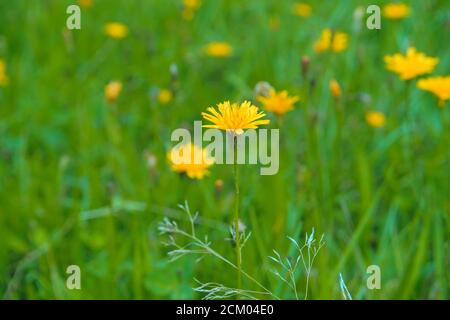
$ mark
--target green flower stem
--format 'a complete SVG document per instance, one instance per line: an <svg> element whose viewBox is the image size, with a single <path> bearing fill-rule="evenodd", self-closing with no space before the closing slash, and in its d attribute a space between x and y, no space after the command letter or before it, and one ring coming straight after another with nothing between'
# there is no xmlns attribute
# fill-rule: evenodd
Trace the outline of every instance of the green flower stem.
<svg viewBox="0 0 450 320"><path fill-rule="evenodd" d="M240 241L239 218L239 202L240 198L239 187L239 174L237 160L237 138L235 135L234 140L234 170L233 170L235 186L235 210L234 214L235 234L236 259L237 273L238 278L237 279L237 288L240 289L241 287L241 272L242 274L241 265L241 246Z"/></svg>

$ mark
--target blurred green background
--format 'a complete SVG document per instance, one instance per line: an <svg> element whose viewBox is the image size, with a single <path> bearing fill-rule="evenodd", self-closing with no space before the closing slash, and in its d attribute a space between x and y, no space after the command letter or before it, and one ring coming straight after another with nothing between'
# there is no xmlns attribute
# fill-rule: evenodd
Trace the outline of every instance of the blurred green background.
<svg viewBox="0 0 450 320"><path fill-rule="evenodd" d="M308 18L293 14L294 1L246 0L204 0L190 21L183 18L182 0L95 0L81 11L81 30L66 30L66 7L76 1L54 0L0 0L0 58L5 61L9 84L0 88L0 297L10 299L193 299L203 297L192 290L196 279L235 286L235 272L222 263L207 256L199 262L192 256L170 263L156 226L167 215L184 227L186 218L176 205L187 200L193 211L199 211L202 219L197 232L208 236L217 250L234 261L234 250L227 239L233 208L233 179L231 166L215 165L206 179L192 180L172 172L165 156L172 145L169 134L178 127L190 128L206 108L224 100L254 100L254 84L263 80L302 99L280 122L272 117L270 128L280 128L280 172L274 176L260 176L258 166L241 167L241 218L252 234L243 251L243 269L285 299L295 298L271 272L273 266L268 258L273 248L286 255L293 251L286 236L301 238L314 227L317 234L325 233L325 244L317 258L309 284L310 299L342 299L337 276L341 272L354 299L447 299L449 291L450 133L450 104L438 109L436 99L384 69L383 55L404 52L409 45L441 60L433 74L448 75L450 68L450 2L445 0L411 1L411 16L400 21L383 20L381 30L367 30L364 17L355 20L354 10L372 4L384 5L386 1L310 1L313 11ZM327 26L349 34L349 46L343 53L314 53L313 44ZM202 48L211 41L227 41L233 48L233 55L223 59L205 56ZM106 37L103 25L114 20L129 27L129 36L119 40ZM82 290L66 289L66 267L73 264L80 265ZM373 264L381 266L381 290L366 289L366 267ZM111 79L123 82L123 90L114 105L105 101L104 88ZM386 114L386 127L372 129L365 121L366 110L379 110ZM300 60L305 54L311 58L309 76L315 85L309 93L304 89L310 84L302 77ZM337 103L329 92L328 82L335 78L342 86L343 98ZM177 89L172 100L165 105L156 99L160 88ZM169 69L173 63L178 67L178 82L173 83ZM214 186L219 178L225 183L221 191ZM300 275L297 286L304 289L305 281ZM256 289L244 280L245 288Z"/></svg>

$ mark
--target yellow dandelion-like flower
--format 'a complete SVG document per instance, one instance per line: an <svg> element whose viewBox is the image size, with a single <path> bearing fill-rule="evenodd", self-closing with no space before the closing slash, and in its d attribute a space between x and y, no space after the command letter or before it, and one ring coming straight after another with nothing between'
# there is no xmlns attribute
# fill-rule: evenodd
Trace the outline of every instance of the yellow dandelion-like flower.
<svg viewBox="0 0 450 320"><path fill-rule="evenodd" d="M0 59L0 86L5 86L7 85L9 81L8 77L6 73L6 62L5 64L4 60Z"/></svg>
<svg viewBox="0 0 450 320"><path fill-rule="evenodd" d="M83 8L90 8L92 6L93 2L93 0L78 0L79 5Z"/></svg>
<svg viewBox="0 0 450 320"><path fill-rule="evenodd" d="M410 15L410 8L408 5L401 3L392 3L385 5L383 8L383 16L387 18L387 19L396 20L402 19Z"/></svg>
<svg viewBox="0 0 450 320"><path fill-rule="evenodd" d="M104 30L107 35L112 38L116 39L120 39L125 38L128 34L129 31L127 26L121 23L117 22L112 22L107 24L106 23Z"/></svg>
<svg viewBox="0 0 450 320"><path fill-rule="evenodd" d="M213 57L222 57L220 58L228 57L232 54L232 50L233 50L230 44L226 42L210 42L210 43L206 45L204 49L206 54Z"/></svg>
<svg viewBox="0 0 450 320"><path fill-rule="evenodd" d="M122 90L123 86L121 82L119 81L110 81L105 87L104 93L107 100L107 101L111 103L116 101Z"/></svg>
<svg viewBox="0 0 450 320"><path fill-rule="evenodd" d="M209 174L209 167L214 164L214 159L209 156L206 150L202 148L191 143L188 144L176 146L168 153L168 158L171 164L172 171L186 174L189 178L194 179L201 179Z"/></svg>
<svg viewBox="0 0 450 320"><path fill-rule="evenodd" d="M274 90L271 90L268 96L258 96L257 99L258 101L262 102L265 110L275 113L277 115L283 115L288 112L294 109L295 102L299 101L299 97L295 96L289 97L288 92L284 90L278 93Z"/></svg>
<svg viewBox="0 0 450 320"><path fill-rule="evenodd" d="M251 102L245 100L242 104L235 103L231 103L227 101L217 104L218 111L213 107L206 108L209 113L205 112L202 112L203 118L213 123L202 127L210 128L214 128L228 131L238 135L243 133L245 129L255 129L259 126L269 124L270 120L266 119L260 119L267 115L263 112L259 111L258 107L254 106Z"/></svg>
<svg viewBox="0 0 450 320"><path fill-rule="evenodd" d="M158 97L157 97L159 102L162 104L167 104L172 100L173 96L172 92L170 90L166 89L161 89L159 92Z"/></svg>
<svg viewBox="0 0 450 320"><path fill-rule="evenodd" d="M312 7L308 4L304 3L296 3L293 8L294 12L297 16L303 17L307 17L311 15L312 11Z"/></svg>
<svg viewBox="0 0 450 320"><path fill-rule="evenodd" d="M369 125L375 128L380 128L384 126L386 121L385 116L382 112L372 111L370 111L366 113L366 120Z"/></svg>
<svg viewBox="0 0 450 320"><path fill-rule="evenodd" d="M333 96L333 97L338 98L342 95L342 91L340 86L336 79L332 79L329 84L330 90Z"/></svg>
<svg viewBox="0 0 450 320"><path fill-rule="evenodd" d="M428 91L434 94L439 100L439 104L442 108L444 105L446 100L450 100L450 76L442 77L444 76L437 76L419 80L417 84L417 87L423 90Z"/></svg>
<svg viewBox="0 0 450 320"><path fill-rule="evenodd" d="M414 78L420 75L432 72L439 61L439 59L427 56L423 53L417 52L415 48L411 47L410 49L409 47L405 56L398 53L391 56L385 56L384 59L386 66L388 70L398 74L402 80L409 80Z"/></svg>
<svg viewBox="0 0 450 320"><path fill-rule="evenodd" d="M344 51L348 45L348 35L343 32L337 32L339 31L334 32L328 28L322 31L321 36L318 41L316 41L314 45L314 49L317 53L321 53L330 50L337 53Z"/></svg>

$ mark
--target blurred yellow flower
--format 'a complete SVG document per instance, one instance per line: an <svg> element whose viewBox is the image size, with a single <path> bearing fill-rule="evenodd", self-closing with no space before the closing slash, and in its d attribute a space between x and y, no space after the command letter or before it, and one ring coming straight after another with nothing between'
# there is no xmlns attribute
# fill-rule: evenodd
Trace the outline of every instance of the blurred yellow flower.
<svg viewBox="0 0 450 320"><path fill-rule="evenodd" d="M402 19L410 15L410 8L408 5L401 3L391 3L386 5L383 8L383 16L389 19L393 20L397 20Z"/></svg>
<svg viewBox="0 0 450 320"><path fill-rule="evenodd" d="M214 159L208 156L206 149L202 149L202 148L191 143L183 145L174 147L168 154L168 158L171 164L172 171L186 174L189 178L194 179L201 179L209 174L208 168L214 164Z"/></svg>
<svg viewBox="0 0 450 320"><path fill-rule="evenodd" d="M332 79L329 84L330 90L333 96L333 97L338 98L342 95L342 91L340 86L336 79Z"/></svg>
<svg viewBox="0 0 450 320"><path fill-rule="evenodd" d="M314 50L318 53L324 52L328 50L331 50L337 53L344 51L347 47L348 43L348 36L346 33L335 31L335 32L328 28L322 31L321 36L318 41L315 42L314 46Z"/></svg>
<svg viewBox="0 0 450 320"><path fill-rule="evenodd" d="M295 4L294 5L294 13L298 16L302 17L306 17L310 16L312 12L312 8L309 4L303 3L297 3Z"/></svg>
<svg viewBox="0 0 450 320"><path fill-rule="evenodd" d="M437 76L419 80L417 84L417 87L423 90L428 91L432 93L438 97L440 107L444 106L446 100L450 100L450 76L442 77L444 76Z"/></svg>
<svg viewBox="0 0 450 320"><path fill-rule="evenodd" d="M128 34L128 27L125 25L121 23L117 22L112 22L105 25L105 32L109 37L117 39L121 39L127 36Z"/></svg>
<svg viewBox="0 0 450 320"><path fill-rule="evenodd" d="M405 56L398 53L391 56L385 56L384 59L386 66L388 70L398 74L402 80L409 80L414 78L420 75L432 72L440 60L436 58L428 57L424 54L416 51L417 50L413 47L410 48L409 47Z"/></svg>
<svg viewBox="0 0 450 320"><path fill-rule="evenodd" d="M159 92L158 97L157 97L159 102L162 104L167 104L172 100L173 96L172 92L170 90L166 89L161 89Z"/></svg>
<svg viewBox="0 0 450 320"><path fill-rule="evenodd" d="M205 46L205 53L210 56L215 57L229 57L232 53L232 49L231 45L226 42L211 42Z"/></svg>
<svg viewBox="0 0 450 320"><path fill-rule="evenodd" d="M183 10L182 15L185 20L192 20L196 11L200 8L201 4L201 1L199 0L183 0Z"/></svg>
<svg viewBox="0 0 450 320"><path fill-rule="evenodd" d="M79 5L83 8L90 8L92 6L93 0L78 0Z"/></svg>
<svg viewBox="0 0 450 320"><path fill-rule="evenodd" d="M288 91L284 90L278 93L274 90L271 90L268 96L258 96L257 98L263 105L266 110L274 113L277 115L283 115L288 112L294 109L295 102L299 101L299 96L291 96L293 97L288 96Z"/></svg>
<svg viewBox="0 0 450 320"><path fill-rule="evenodd" d="M370 111L366 113L366 120L369 125L375 128L380 128L384 126L385 124L385 116L383 113L375 111Z"/></svg>
<svg viewBox="0 0 450 320"><path fill-rule="evenodd" d="M267 119L260 119L267 115L263 112L259 111L258 107L254 106L251 102L245 100L242 104L236 103L231 103L226 101L217 105L218 111L213 107L206 108L209 113L205 112L202 112L203 118L213 123L213 124L202 126L208 128L214 128L229 131L237 135L242 134L245 129L255 129L260 125L268 124L271 121Z"/></svg>
<svg viewBox="0 0 450 320"><path fill-rule="evenodd" d="M121 82L119 81L110 81L105 87L104 93L107 100L107 101L111 103L116 101L122 90L123 86Z"/></svg>
<svg viewBox="0 0 450 320"><path fill-rule="evenodd" d="M7 85L9 81L8 77L6 73L6 64L3 59L0 59L0 86L5 86Z"/></svg>
<svg viewBox="0 0 450 320"><path fill-rule="evenodd" d="M201 0L183 0L183 4L184 8L193 9L191 10L196 10L200 8L201 4Z"/></svg>
<svg viewBox="0 0 450 320"><path fill-rule="evenodd" d="M224 183L222 179L217 179L214 184L215 190L216 192L220 193L223 189Z"/></svg>

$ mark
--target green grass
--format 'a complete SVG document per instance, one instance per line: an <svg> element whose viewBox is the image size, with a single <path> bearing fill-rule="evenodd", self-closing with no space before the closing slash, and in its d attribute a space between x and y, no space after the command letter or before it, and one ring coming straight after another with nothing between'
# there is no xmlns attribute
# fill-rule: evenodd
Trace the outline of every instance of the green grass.
<svg viewBox="0 0 450 320"><path fill-rule="evenodd" d="M170 264L156 226L167 214L185 228L189 223L177 206L187 200L191 209L200 213L199 235L208 235L215 249L235 262L234 249L226 239L233 216L234 183L231 165L214 165L208 178L196 182L171 172L165 156L172 145L169 134L178 127L190 128L208 106L226 100L254 99L253 88L262 79L301 97L296 109L285 116L280 131L280 172L274 176L260 176L258 166L240 166L241 194L240 217L253 234L243 250L243 269L282 298L295 298L272 274L273 265L268 258L274 248L285 255L294 254L287 235L301 239L314 227L317 234L325 233L325 245L320 251L311 275L308 297L312 299L342 299L338 273L342 273L354 299L447 299L449 291L450 179L450 103L440 109L433 97L385 70L382 56L405 51L409 44L440 60L435 75L450 75L450 3L444 0L411 1L412 16L397 22L383 20L381 31L369 31L364 24L358 33L353 27L354 8L384 1L313 1L313 15L305 19L291 14L292 1L230 0L206 0L191 22L181 19L181 1L97 0L89 10L82 9L82 29L64 36L68 5L74 1L40 0L0 1L0 57L6 61L10 84L0 88L0 297L14 299L142 299L201 298L191 288L197 285L193 278L236 286L236 272L213 258L186 257ZM311 47L325 27L332 27L350 34L349 48L341 54L316 54ZM153 98L154 89L171 87L169 68L175 62L179 70L178 93L170 104L162 106ZM233 56L222 60L203 56L202 47L211 40L228 41L234 48ZM131 29L128 37L119 41L107 38L102 31L105 22L121 21ZM124 89L115 106L110 106L103 97L103 86L114 78L123 81ZM388 119L385 127L377 130L368 126L363 115L368 108L383 111ZM82 290L66 290L66 267L72 264L80 265ZM381 266L381 290L366 289L366 268L373 264ZM301 56L311 57L310 75L316 84L310 95L305 94L308 84L301 75ZM327 83L334 77L342 84L344 95L339 107L330 95ZM146 155L150 153L157 157L156 169L148 170ZM279 17L280 27L276 32L269 29L270 17ZM215 179L224 179L224 189L218 193L214 187ZM297 284L302 297L306 279L299 277ZM243 277L243 288L258 289ZM370 103L363 103L360 94L370 95ZM270 127L278 127L274 118Z"/></svg>

